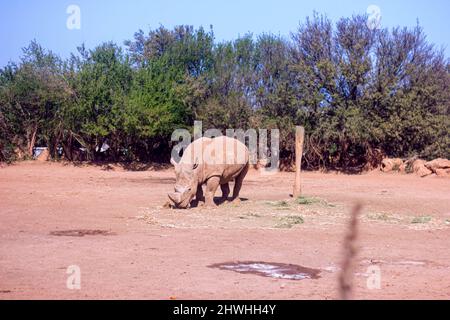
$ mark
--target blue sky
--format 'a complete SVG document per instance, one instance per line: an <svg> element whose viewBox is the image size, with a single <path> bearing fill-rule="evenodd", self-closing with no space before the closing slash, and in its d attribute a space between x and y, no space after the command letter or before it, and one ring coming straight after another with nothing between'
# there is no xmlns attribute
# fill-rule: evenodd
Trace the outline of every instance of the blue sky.
<svg viewBox="0 0 450 320"><path fill-rule="evenodd" d="M64 57L68 57L83 42L89 49L105 41L113 41L122 45L124 40L132 38L134 33L140 28L147 32L149 28L156 28L161 24L169 28L181 24L208 27L213 24L216 40L230 40L250 32L256 35L265 32L270 32L287 36L297 28L298 24L315 11L326 14L334 21L341 17L347 17L357 13L365 14L369 5L377 5L381 10L382 26L414 26L418 18L424 28L429 40L439 47L444 47L448 58L450 54L450 0L430 0L426 1L408 0L352 0L335 1L317 0L313 1L295 0L254 0L197 0L184 1L180 0L69 0L43 0L37 1L27 0L0 0L0 66L4 66L10 60L17 61L21 54L21 48L27 45L34 38L45 47ZM81 10L81 30L69 30L66 26L68 15L65 9L72 4L78 5Z"/></svg>

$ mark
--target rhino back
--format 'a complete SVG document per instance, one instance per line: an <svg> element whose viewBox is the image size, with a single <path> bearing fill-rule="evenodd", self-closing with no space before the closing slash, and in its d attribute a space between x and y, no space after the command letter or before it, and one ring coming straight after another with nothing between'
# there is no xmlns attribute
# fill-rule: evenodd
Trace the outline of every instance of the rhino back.
<svg viewBox="0 0 450 320"><path fill-rule="evenodd" d="M221 176L221 183L225 183L233 179L240 174L241 171L248 165L249 159L249 152L247 147L243 143L236 139L224 136L220 136L212 139L211 141L207 141L204 146L203 155L202 171L203 179L201 180L205 180L212 176Z"/></svg>
<svg viewBox="0 0 450 320"><path fill-rule="evenodd" d="M180 161L180 164L188 165L192 165L201 163L203 158L203 152L204 148L212 142L212 138L203 137L194 141L184 150L183 155Z"/></svg>

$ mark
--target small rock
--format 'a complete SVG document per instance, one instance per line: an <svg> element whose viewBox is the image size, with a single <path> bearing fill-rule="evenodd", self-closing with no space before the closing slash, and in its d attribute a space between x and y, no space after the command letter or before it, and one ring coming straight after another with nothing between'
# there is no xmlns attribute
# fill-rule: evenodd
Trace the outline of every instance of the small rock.
<svg viewBox="0 0 450 320"><path fill-rule="evenodd" d="M425 163L425 167L433 172L437 173L436 171L439 169L450 169L450 160L446 159L439 158Z"/></svg>
<svg viewBox="0 0 450 320"><path fill-rule="evenodd" d="M398 171L401 170L402 166L404 166L403 160L398 158L394 158L392 159L390 158L386 158L382 160L381 166L381 170L384 172Z"/></svg>
<svg viewBox="0 0 450 320"><path fill-rule="evenodd" d="M442 177L450 177L450 168L448 169L436 169L435 172L437 176Z"/></svg>
<svg viewBox="0 0 450 320"><path fill-rule="evenodd" d="M413 172L417 175L421 177L424 177L432 174L433 172L425 166L425 161L423 160L417 159L419 160L415 160L413 164Z"/></svg>

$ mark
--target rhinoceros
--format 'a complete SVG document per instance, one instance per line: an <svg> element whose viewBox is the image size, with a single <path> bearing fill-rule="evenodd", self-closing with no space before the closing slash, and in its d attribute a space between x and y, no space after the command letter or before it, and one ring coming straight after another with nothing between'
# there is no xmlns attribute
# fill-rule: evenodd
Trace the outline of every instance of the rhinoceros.
<svg viewBox="0 0 450 320"><path fill-rule="evenodd" d="M249 150L245 145L236 139L224 136L212 138L203 137L194 141L185 149L181 160L177 164L172 157L171 162L174 166L176 175L175 192L168 194L170 200L176 208L187 208L195 196L197 202L204 201L207 207L215 207L214 199L214 195L220 184L222 192L222 200L227 200L230 192L229 182L234 181L234 187L231 201L239 200L238 196L244 179L249 169ZM203 197L202 185L206 183L205 197Z"/></svg>

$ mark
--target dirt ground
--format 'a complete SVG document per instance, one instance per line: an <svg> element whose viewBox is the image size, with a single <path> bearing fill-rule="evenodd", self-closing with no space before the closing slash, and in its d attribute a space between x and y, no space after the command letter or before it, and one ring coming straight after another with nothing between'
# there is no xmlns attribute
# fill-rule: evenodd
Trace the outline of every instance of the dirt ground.
<svg viewBox="0 0 450 320"><path fill-rule="evenodd" d="M304 173L302 182L304 198L298 200L290 198L294 177L293 173L279 173L269 177L252 170L244 182L241 204L224 203L217 209L195 208L188 210L172 210L162 208L169 191L173 190L174 174L172 170L127 171L117 166L77 166L54 163L26 162L0 168L0 299L335 299L339 297L337 283L342 257L342 247L350 211L355 202L364 204L360 222L357 263L354 273L354 297L358 299L450 299L450 179L431 177L422 179L413 175L385 174L375 172L359 175L328 174L312 172ZM235 261L248 261L297 265L318 270L318 276L310 279L292 280L224 270L210 266ZM67 289L68 267L75 265L81 269L81 290ZM379 269L380 289L367 285L373 265Z"/></svg>

